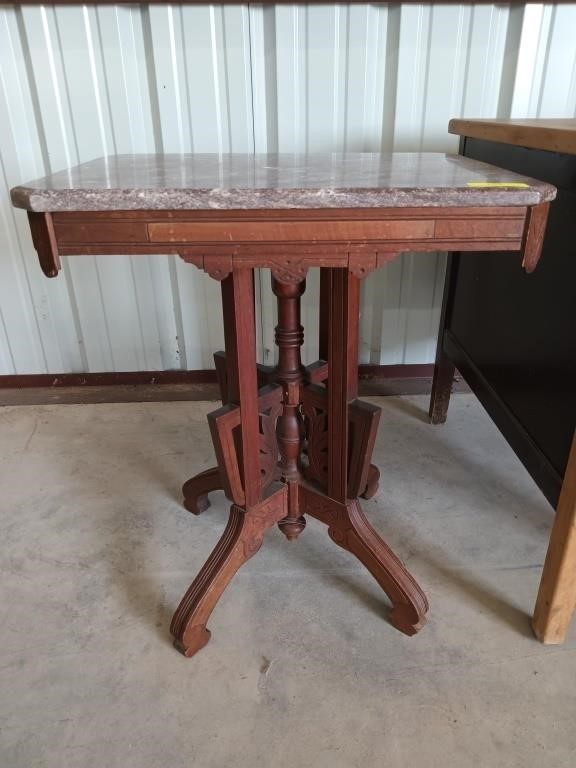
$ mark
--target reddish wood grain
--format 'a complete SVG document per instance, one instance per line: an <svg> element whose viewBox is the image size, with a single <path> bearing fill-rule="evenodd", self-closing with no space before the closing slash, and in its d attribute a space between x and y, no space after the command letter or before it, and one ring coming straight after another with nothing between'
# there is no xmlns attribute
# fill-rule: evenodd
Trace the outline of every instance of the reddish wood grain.
<svg viewBox="0 0 576 768"><path fill-rule="evenodd" d="M184 487L185 505L196 514L207 508L209 493L222 487L233 502L228 525L218 545L188 590L173 618L172 629L176 646L188 657L208 642L207 618L236 571L260 547L265 529L277 522L290 539L302 532L306 511L326 523L333 542L353 553L373 575L394 604L390 621L405 634L414 634L424 624L428 601L411 575L366 520L356 496L361 492L368 496L377 490L379 472L370 462L378 421L378 410L357 401L358 368L359 282L365 275L405 251L468 250L523 250L526 269L533 268L539 255L548 206L527 207L250 211L130 211L35 214L30 218L35 243L45 274L56 275L59 255L175 253L221 282L226 353L216 357L223 407L209 416L218 465L189 480ZM256 365L253 268L271 267L279 317L276 335L280 360L275 370ZM305 370L301 364L300 296L310 267L321 267L321 320L319 334L321 361ZM445 381L435 383L444 393L451 371L445 367ZM258 385L277 381L277 385L258 391Z"/></svg>
<svg viewBox="0 0 576 768"><path fill-rule="evenodd" d="M434 235L437 239L460 239L465 238L484 239L513 238L517 239L522 236L525 221L521 218L515 219L500 219L502 220L449 219L436 221Z"/></svg>
<svg viewBox="0 0 576 768"><path fill-rule="evenodd" d="M389 616L390 622L404 634L411 635L416 633L425 625L428 602L422 590L400 560L369 523L361 509L359 502L355 500L342 503L327 497L310 487L303 486L301 490L302 507L304 511L327 525L329 535L334 542L357 557L373 576L392 602L393 608Z"/></svg>
<svg viewBox="0 0 576 768"><path fill-rule="evenodd" d="M174 223L169 224L159 223L147 225L150 242L241 242L263 241L272 243L276 241L305 241L310 242L340 240L371 240L404 239L409 240L430 238L434 236L434 220L424 221L415 220L405 221L324 221L318 220L311 222L270 222L266 221L250 222L246 221L209 223L202 222ZM128 238L116 238L120 240Z"/></svg>
<svg viewBox="0 0 576 768"><path fill-rule="evenodd" d="M40 265L43 272L47 277L56 277L61 267L57 238L54 229L53 216L48 213L44 214L29 212L28 217L33 243L38 255Z"/></svg>
<svg viewBox="0 0 576 768"><path fill-rule="evenodd" d="M357 396L358 336L359 308L359 280L346 269L334 269L332 277L332 290L330 300L328 342L328 426L329 434L328 457L328 495L337 501L345 502L347 495L348 430L348 403Z"/></svg>
<svg viewBox="0 0 576 768"><path fill-rule="evenodd" d="M66 244L71 244L92 242L111 243L135 243L149 241L148 230L144 221L109 221L103 226L101 222L87 220L76 222L63 222L57 218L55 222L55 234L59 242Z"/></svg>
<svg viewBox="0 0 576 768"><path fill-rule="evenodd" d="M529 210L527 218L523 243L523 258L522 265L527 273L531 273L536 267L539 261L541 255L548 217L550 204L544 203Z"/></svg>
<svg viewBox="0 0 576 768"><path fill-rule="evenodd" d="M260 494L258 445L259 426L256 363L256 348L253 277L252 271L247 269L237 269L224 281L229 289L227 299L230 303L230 310L233 315L235 334L235 343L231 352L230 365L237 379L238 395L241 417L241 458L246 506L250 507L258 502ZM230 386L229 376L229 396L234 399L234 393Z"/></svg>
<svg viewBox="0 0 576 768"><path fill-rule="evenodd" d="M259 504L248 510L232 504L228 524L221 538L209 558L184 596L172 619L171 628L175 646L186 656L192 656L210 640L210 633L206 626L209 617L225 589L238 569L259 550L266 530L285 516L287 509L287 495L286 488L281 486Z"/></svg>

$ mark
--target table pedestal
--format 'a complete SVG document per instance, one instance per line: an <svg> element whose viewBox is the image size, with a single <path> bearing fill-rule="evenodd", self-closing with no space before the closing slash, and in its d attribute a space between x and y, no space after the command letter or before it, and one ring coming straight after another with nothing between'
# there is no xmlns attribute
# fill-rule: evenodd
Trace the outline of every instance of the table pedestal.
<svg viewBox="0 0 576 768"><path fill-rule="evenodd" d="M226 352L214 355L223 405L208 417L218 465L188 480L183 487L186 508L198 515L209 507L208 493L221 489L232 502L228 524L218 544L185 595L170 625L176 647L189 657L203 647L211 636L205 625L215 605L237 569L260 549L265 531L276 523L289 540L296 539L306 526L306 513L326 524L332 541L356 556L373 575L393 604L389 622L407 635L415 634L424 624L428 603L417 583L364 516L357 496L371 497L378 488L379 471L370 463L380 415L379 408L357 399L358 352L359 278L346 268L322 268L320 306L320 361L305 368L299 354L304 339L300 318L300 299L305 289L305 270L273 270L272 287L278 302L278 323L275 334L280 356L276 368L256 365L253 270L239 267L222 280L224 327Z"/></svg>

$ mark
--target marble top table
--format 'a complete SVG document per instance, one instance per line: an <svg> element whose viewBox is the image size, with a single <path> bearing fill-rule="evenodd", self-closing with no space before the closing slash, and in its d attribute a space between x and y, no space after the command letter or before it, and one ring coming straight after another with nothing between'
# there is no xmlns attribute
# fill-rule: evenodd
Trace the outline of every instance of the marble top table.
<svg viewBox="0 0 576 768"><path fill-rule="evenodd" d="M222 489L232 503L227 529L177 608L171 627L176 647L189 657L208 642L207 620L234 573L260 549L265 531L276 523L289 540L303 532L308 514L325 523L332 541L359 558L393 603L389 623L410 636L424 626L428 603L419 585L363 515L358 497L371 498L378 488L379 472L370 462L381 410L357 399L359 280L404 251L519 251L525 270L532 271L539 258L549 203L556 193L553 186L457 156L438 154L346 154L322 155L126 155L99 159L12 189L13 205L27 209L33 238L45 275L57 276L61 256L166 253L177 254L221 282L226 352L214 354L223 405L208 417L218 465L189 479L183 489L186 508L197 515L209 508L208 494ZM269 266L278 307L278 364L273 368L256 364L253 269ZM305 332L300 323L300 302L309 268L320 268L320 360L305 369L299 355Z"/></svg>
<svg viewBox="0 0 576 768"><path fill-rule="evenodd" d="M370 208L377 207L534 205L553 199L554 188L542 182L521 177L514 173L454 155L402 153L336 153L332 154L212 154L120 155L97 159L16 188L12 192L13 205L37 212L74 211L320 208Z"/></svg>

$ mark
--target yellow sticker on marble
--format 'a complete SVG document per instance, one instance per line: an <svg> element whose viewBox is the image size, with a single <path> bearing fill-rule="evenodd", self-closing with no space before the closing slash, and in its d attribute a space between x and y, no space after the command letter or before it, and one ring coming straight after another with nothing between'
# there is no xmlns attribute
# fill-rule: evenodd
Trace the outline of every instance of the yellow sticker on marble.
<svg viewBox="0 0 576 768"><path fill-rule="evenodd" d="M525 183L519 182L468 182L467 185L468 187L481 188L509 188L528 189L530 185Z"/></svg>

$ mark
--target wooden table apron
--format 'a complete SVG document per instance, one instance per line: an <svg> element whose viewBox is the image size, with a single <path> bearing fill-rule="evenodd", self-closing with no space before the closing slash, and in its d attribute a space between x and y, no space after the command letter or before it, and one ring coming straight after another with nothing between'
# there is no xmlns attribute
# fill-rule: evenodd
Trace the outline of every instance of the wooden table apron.
<svg viewBox="0 0 576 768"><path fill-rule="evenodd" d="M208 417L218 465L184 483L185 506L197 515L209 506L208 493L221 488L232 503L229 522L217 546L187 592L173 618L171 630L177 647L189 657L206 644L210 635L205 625L218 599L238 568L260 548L265 531L276 523L290 540L304 529L306 513L326 523L331 540L357 557L376 579L392 603L390 622L405 634L414 634L424 625L428 604L418 584L364 517L358 498L376 493L379 472L371 463L380 409L357 400L359 284L366 275L406 251L521 251L525 269L533 269L539 256L549 203L534 206L337 209L123 211L28 213L34 242L45 275L57 275L61 256L85 255L175 253L221 282L226 350L215 355L223 405ZM256 365L253 269L270 267L279 320L276 335L280 361L275 369ZM304 369L299 356L304 334L300 321L300 301L309 267L321 269L320 324L320 360Z"/></svg>

